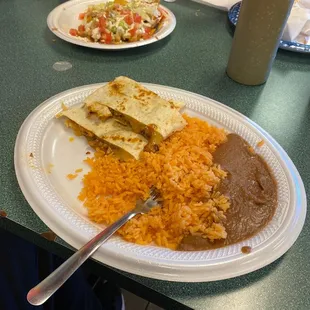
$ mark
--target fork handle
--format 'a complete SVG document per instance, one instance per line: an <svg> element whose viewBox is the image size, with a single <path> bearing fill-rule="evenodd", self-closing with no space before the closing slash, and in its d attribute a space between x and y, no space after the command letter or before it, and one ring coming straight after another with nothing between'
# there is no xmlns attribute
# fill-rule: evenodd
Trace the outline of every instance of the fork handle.
<svg viewBox="0 0 310 310"><path fill-rule="evenodd" d="M69 278L90 256L122 226L128 221L138 213L130 211L114 223L102 231L81 248L60 266L46 278L36 286L29 291L27 295L27 299L30 304L37 306L42 304L62 286Z"/></svg>

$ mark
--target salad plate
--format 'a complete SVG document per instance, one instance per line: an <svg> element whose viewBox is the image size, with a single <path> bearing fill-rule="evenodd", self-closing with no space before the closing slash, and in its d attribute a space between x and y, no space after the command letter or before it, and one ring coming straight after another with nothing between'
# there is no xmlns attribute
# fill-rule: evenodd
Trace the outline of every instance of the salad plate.
<svg viewBox="0 0 310 310"><path fill-rule="evenodd" d="M143 6L139 7L134 10L121 10L122 6L118 3L123 3L123 0L114 0L114 2L107 0L73 0L60 5L50 12L47 19L47 24L50 30L58 37L70 43L86 47L105 50L120 50L138 47L154 43L165 38L175 29L176 23L176 19L173 13L167 8L161 5L158 6L158 10L152 10L148 7L144 10ZM97 14L98 6L104 6L109 2L121 8L119 9L109 8L108 18L105 13L104 19ZM84 14L91 5L94 9L88 15ZM158 20L158 16L164 16L157 25L154 20ZM147 17L148 21L140 16ZM122 38L126 40L122 42Z"/></svg>

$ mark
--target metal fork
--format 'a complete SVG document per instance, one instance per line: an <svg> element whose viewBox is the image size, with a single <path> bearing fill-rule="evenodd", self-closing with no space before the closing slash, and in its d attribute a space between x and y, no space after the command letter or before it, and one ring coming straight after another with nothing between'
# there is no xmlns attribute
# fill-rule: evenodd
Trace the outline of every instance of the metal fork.
<svg viewBox="0 0 310 310"><path fill-rule="evenodd" d="M30 304L37 306L41 305L57 291L70 277L89 257L121 227L132 218L138 214L148 213L152 207L153 207L159 204L155 201L158 197L158 191L152 187L150 191L150 197L145 201L140 200L136 202L136 207L97 235L86 244L54 271L45 279L27 293L27 299Z"/></svg>

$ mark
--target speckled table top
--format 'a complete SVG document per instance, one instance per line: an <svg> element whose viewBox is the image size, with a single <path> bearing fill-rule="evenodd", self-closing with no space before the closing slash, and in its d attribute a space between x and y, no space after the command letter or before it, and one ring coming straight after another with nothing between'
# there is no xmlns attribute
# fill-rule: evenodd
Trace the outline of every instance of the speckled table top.
<svg viewBox="0 0 310 310"><path fill-rule="evenodd" d="M121 52L106 52L79 47L62 41L56 37L47 29L46 18L49 12L63 1L55 0L1 0L0 5L1 51L0 108L1 114L0 129L1 143L0 166L0 209L4 210L9 217L0 220L0 226L62 256L70 255L69 247L59 239L55 243L44 239L38 234L48 229L34 213L23 197L16 180L13 165L14 143L20 126L28 114L44 100L62 91L81 85L107 81L119 75L127 75L137 80L181 88L207 96L224 103L249 117L263 127L282 145L297 167L303 179L309 200L310 184L310 87L310 56L283 51L279 51L269 79L265 85L257 87L247 87L234 83L225 74L232 37L225 13L187 0L179 0L167 5L177 16L177 28L171 36L153 45ZM117 271L98 263L92 263L92 268L129 290L167 309L291 309L310 309L310 237L310 224L308 218L301 235L293 246L285 255L269 266L245 276L234 279L210 283L172 283L140 277ZM52 65L58 61L68 61L73 65L72 69L63 72L55 71Z"/></svg>

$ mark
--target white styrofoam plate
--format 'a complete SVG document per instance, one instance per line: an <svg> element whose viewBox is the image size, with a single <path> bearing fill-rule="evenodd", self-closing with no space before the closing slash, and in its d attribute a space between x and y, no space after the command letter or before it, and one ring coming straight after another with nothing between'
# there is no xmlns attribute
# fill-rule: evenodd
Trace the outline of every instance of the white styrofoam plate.
<svg viewBox="0 0 310 310"><path fill-rule="evenodd" d="M120 50L138 47L150 44L158 41L169 35L174 29L176 25L176 19L173 13L167 8L163 6L159 6L167 12L167 17L163 24L162 28L158 31L149 39L136 42L131 42L119 44L102 44L95 42L91 42L84 38L75 37L69 34L69 30L74 27L76 30L81 22L78 18L80 13L84 12L90 4L91 5L108 2L108 0L73 0L64 3L58 6L49 13L47 20L47 24L50 30L58 37L70 43L91 48L107 50Z"/></svg>
<svg viewBox="0 0 310 310"><path fill-rule="evenodd" d="M248 240L216 250L187 252L171 250L154 246L143 246L126 242L116 235L95 253L94 258L110 266L139 275L163 280L189 282L210 281L230 278L251 272L265 266L280 257L292 246L302 229L305 220L307 203L304 186L297 170L288 156L278 143L266 132L251 120L241 114L222 104L200 95L169 87L151 84L143 84L164 98L170 98L187 103L184 112L236 133L246 139L267 162L274 175L278 185L278 207L272 220L260 233ZM96 89L105 84L93 84L72 89L59 94L45 101L30 114L21 127L15 144L15 169L19 184L29 204L46 225L74 248L79 248L100 231L100 227L89 220L85 209L77 198L82 186L81 180L82 174L77 179L69 181L65 176L79 168L83 168L85 174L89 169L83 162L86 152L91 150L83 137L75 138L73 142L69 142L69 137L73 136L72 132L64 126L63 121L54 117L61 109L62 102L69 107L82 103L85 98ZM247 255L241 254L241 246L252 246L252 252ZM257 148L256 144L262 140L266 141L262 147Z"/></svg>

